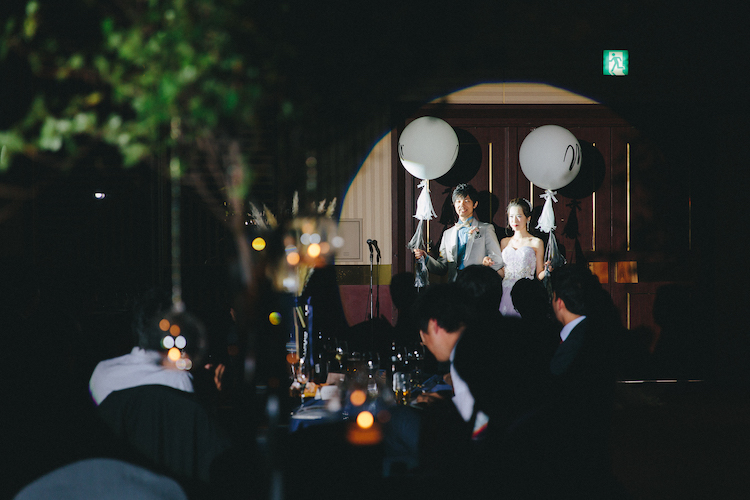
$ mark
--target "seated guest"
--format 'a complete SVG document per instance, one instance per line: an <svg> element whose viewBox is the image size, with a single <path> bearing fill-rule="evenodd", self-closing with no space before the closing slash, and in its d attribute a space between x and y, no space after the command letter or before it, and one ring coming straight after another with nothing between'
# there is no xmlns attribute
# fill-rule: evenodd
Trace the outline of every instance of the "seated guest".
<svg viewBox="0 0 750 500"><path fill-rule="evenodd" d="M164 290L152 289L144 294L135 304L132 330L135 337L136 345L129 354L99 362L94 370L89 383L89 389L94 400L98 406L111 392L144 385L162 385L188 392L193 392L193 381L191 371L179 369L167 358L167 350L162 344L163 338L172 336L160 328L159 323L172 309L171 296ZM196 353L200 340L199 325L195 328L183 328L180 334L186 343L185 350Z"/></svg>
<svg viewBox="0 0 750 500"><path fill-rule="evenodd" d="M473 298L474 307L482 313L490 313L498 309L503 292L502 284L503 280L501 276L491 268L483 265L470 265L459 271L456 280L462 290L465 290L468 295Z"/></svg>
<svg viewBox="0 0 750 500"><path fill-rule="evenodd" d="M552 483L539 481L557 466L545 459L547 414L541 411L545 401L548 377L535 374L535 370L546 370L536 358L541 355L524 330L525 323L520 319L500 317L496 304L482 304L493 309L491 313L477 308L477 298L455 284L434 285L421 295L417 307L422 341L439 360L448 360L455 394L448 402L455 410L441 413L425 412L425 421L430 417L441 418L430 427L424 421L421 446L440 459L455 476L451 485L456 493L468 486L470 495L507 495L512 498L547 498L554 489ZM430 434L424 431L431 429L439 430ZM446 458L444 452L450 452L451 456Z"/></svg>
<svg viewBox="0 0 750 500"><path fill-rule="evenodd" d="M560 342L559 333L561 326L554 316L546 288L541 281L532 278L518 280L511 291L511 298L524 323L523 330L529 341L539 354L534 358L539 364L535 370L538 375L546 377L549 373L549 364Z"/></svg>
<svg viewBox="0 0 750 500"><path fill-rule="evenodd" d="M609 296L585 266L567 265L553 271L551 276L552 306L556 317L563 327L560 333L560 343L550 364L553 384L552 412L558 427L556 452L560 466L560 489L575 494L577 498L612 498L613 488L617 488L611 474L608 440L616 370L613 346L622 329L617 312Z"/></svg>
<svg viewBox="0 0 750 500"><path fill-rule="evenodd" d="M192 495L203 497L220 487L236 488L242 491L247 485L242 475L231 476L230 472L248 459L248 455L232 446L225 430L217 422L213 409L204 407L196 398L190 367L190 361L196 369L201 369L201 354L203 347L202 326L187 314L173 312L170 296L166 291L152 290L143 295L135 305L132 326L137 342L131 353L98 363L91 377L90 388L100 418L112 434L114 446L130 461L173 477ZM184 354L175 361L169 359L166 347L171 347L173 343L184 349ZM165 320L180 330L170 329Z"/></svg>
<svg viewBox="0 0 750 500"><path fill-rule="evenodd" d="M472 429L475 422L473 396L464 382L450 365L450 377L454 390L454 397L447 399L437 398L426 407L420 422L420 470L426 483L434 487L435 493L459 487L453 480L463 475L470 452ZM421 294L415 305L415 311L419 324L421 341L440 363L451 363L456 346L467 327L470 319L475 316L474 310L467 299L467 295L457 283L431 285ZM451 479L450 484L446 484L445 479Z"/></svg>

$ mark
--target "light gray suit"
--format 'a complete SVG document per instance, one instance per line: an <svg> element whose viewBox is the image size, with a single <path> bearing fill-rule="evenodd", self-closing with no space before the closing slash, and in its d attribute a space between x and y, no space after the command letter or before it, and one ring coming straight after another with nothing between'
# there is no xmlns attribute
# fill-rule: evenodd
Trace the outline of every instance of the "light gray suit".
<svg viewBox="0 0 750 500"><path fill-rule="evenodd" d="M491 268L498 270L504 266L499 243L494 228L492 224L480 222L475 218L471 222L471 226L466 245L463 263L465 267L472 265L481 265L484 256L490 256L495 263ZM447 274L449 282L455 281L457 275L459 263L457 259L458 249L458 225L454 225L443 233L439 249L439 256L437 260L427 254L427 267L430 272L441 276Z"/></svg>

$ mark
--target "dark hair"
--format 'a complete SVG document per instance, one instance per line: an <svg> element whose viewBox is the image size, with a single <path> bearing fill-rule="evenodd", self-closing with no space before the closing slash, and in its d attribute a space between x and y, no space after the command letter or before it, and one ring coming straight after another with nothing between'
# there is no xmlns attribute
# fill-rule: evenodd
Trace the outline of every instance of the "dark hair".
<svg viewBox="0 0 750 500"><path fill-rule="evenodd" d="M523 198L513 198L508 204L506 208L506 216L507 216L511 207L516 206L520 207L526 217L531 217L532 209L529 202Z"/></svg>
<svg viewBox="0 0 750 500"><path fill-rule="evenodd" d="M393 305L398 309L405 310L413 304L417 296L417 289L414 285L415 277L413 272L403 272L395 274L391 277L391 281L389 288Z"/></svg>
<svg viewBox="0 0 750 500"><path fill-rule="evenodd" d="M466 293L474 299L477 306L482 312L491 310L498 311L503 292L502 283L502 279L498 273L490 267L482 265L471 265L457 272L456 282Z"/></svg>
<svg viewBox="0 0 750 500"><path fill-rule="evenodd" d="M455 189L453 190L451 199L454 204L457 198L469 198L476 203L478 200L478 193L476 189L472 186L463 182L462 184L457 185Z"/></svg>
<svg viewBox="0 0 750 500"><path fill-rule="evenodd" d="M152 350L161 350L161 340L164 336L164 332L159 329L159 322L170 310L172 306L171 296L165 289L153 288L142 294L135 302L133 312L132 329L137 345L143 349Z"/></svg>
<svg viewBox="0 0 750 500"><path fill-rule="evenodd" d="M568 264L556 269L551 274L551 288L558 298L562 299L567 309L574 314L585 315L588 313L588 307L590 299L593 298L596 288L599 284L588 268L579 264Z"/></svg>
<svg viewBox="0 0 750 500"><path fill-rule="evenodd" d="M513 304L523 319L533 319L546 318L551 316L551 311L547 290L542 282L533 278L524 278L518 280L513 286L510 293Z"/></svg>
<svg viewBox="0 0 750 500"><path fill-rule="evenodd" d="M420 294L414 306L414 310L420 330L427 331L429 320L435 319L440 327L449 332L455 331L467 325L473 314L473 310L466 298L466 293L455 283L436 284L430 286Z"/></svg>
<svg viewBox="0 0 750 500"><path fill-rule="evenodd" d="M194 357L202 355L206 345L205 330L203 324L195 317L187 312L180 312L174 311L171 295L168 291L160 288L153 288L144 293L134 304L132 325L132 329L137 345L142 349L159 351L163 350L162 339L170 334L160 329L160 321L165 318L173 325L178 325L180 329L179 333L186 341L185 351Z"/></svg>

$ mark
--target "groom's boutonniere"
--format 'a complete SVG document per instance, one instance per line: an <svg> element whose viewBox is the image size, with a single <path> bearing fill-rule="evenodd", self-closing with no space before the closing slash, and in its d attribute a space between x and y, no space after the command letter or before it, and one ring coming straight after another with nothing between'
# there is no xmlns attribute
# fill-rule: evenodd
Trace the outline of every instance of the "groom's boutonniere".
<svg viewBox="0 0 750 500"><path fill-rule="evenodd" d="M468 234L471 235L473 234L474 238L479 238L481 237L481 233L479 232L479 228L478 226L474 226L469 230Z"/></svg>

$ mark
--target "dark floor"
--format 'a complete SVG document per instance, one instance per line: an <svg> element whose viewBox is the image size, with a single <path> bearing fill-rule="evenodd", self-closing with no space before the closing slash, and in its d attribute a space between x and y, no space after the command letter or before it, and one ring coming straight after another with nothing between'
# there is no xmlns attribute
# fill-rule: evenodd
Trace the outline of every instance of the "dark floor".
<svg viewBox="0 0 750 500"><path fill-rule="evenodd" d="M618 479L636 500L697 499L750 499L750 393L745 386L731 386L697 382L693 383L666 383L618 384L618 403L614 413L612 450L614 471Z"/></svg>

